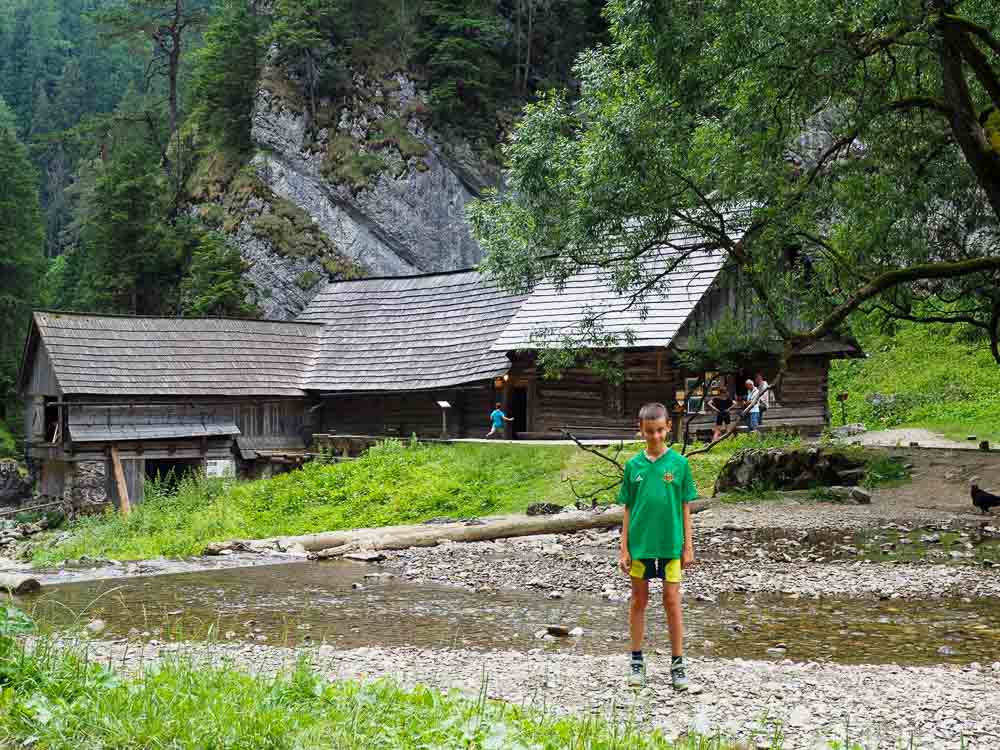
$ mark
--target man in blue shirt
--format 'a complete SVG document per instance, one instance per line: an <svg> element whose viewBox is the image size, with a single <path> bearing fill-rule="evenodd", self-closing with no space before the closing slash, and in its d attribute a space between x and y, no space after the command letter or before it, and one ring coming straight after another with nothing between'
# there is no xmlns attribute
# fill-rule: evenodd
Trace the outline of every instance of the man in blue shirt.
<svg viewBox="0 0 1000 750"><path fill-rule="evenodd" d="M513 422L514 419L506 416L502 410L502 404L497 401L495 410L490 414L491 428L485 438L490 438L496 435L503 435L504 422Z"/></svg>

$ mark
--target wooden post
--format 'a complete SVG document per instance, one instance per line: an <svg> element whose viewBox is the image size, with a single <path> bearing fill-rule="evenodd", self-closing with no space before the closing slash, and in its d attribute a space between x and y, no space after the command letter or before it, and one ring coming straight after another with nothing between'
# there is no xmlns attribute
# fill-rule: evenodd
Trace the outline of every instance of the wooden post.
<svg viewBox="0 0 1000 750"><path fill-rule="evenodd" d="M130 514L131 508L126 480L125 480L123 468L118 450L116 446L111 446L111 452L112 464L119 496L120 504L119 509L122 515L126 516Z"/></svg>

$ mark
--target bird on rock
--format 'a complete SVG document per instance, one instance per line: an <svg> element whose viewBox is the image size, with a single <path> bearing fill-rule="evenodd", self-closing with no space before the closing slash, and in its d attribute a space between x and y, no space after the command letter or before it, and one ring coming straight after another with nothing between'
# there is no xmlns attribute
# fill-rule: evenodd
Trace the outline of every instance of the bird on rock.
<svg viewBox="0 0 1000 750"><path fill-rule="evenodd" d="M977 484L972 484L971 489L972 503L984 513L989 513L995 507L1000 506L1000 496L994 495L979 488Z"/></svg>

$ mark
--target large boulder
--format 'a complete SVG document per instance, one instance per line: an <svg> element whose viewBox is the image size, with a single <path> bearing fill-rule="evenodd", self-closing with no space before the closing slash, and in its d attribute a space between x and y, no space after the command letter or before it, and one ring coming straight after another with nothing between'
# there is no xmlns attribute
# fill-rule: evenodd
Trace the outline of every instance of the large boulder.
<svg viewBox="0 0 1000 750"><path fill-rule="evenodd" d="M16 461L3 459L0 463L0 506L18 506L31 497L31 484L19 467Z"/></svg>
<svg viewBox="0 0 1000 750"><path fill-rule="evenodd" d="M765 489L782 490L798 490L821 486L855 486L865 477L865 461L861 456L841 450L821 447L790 449L775 448L765 449L746 448L736 452L724 466L717 479L714 490L715 494L737 490Z"/></svg>

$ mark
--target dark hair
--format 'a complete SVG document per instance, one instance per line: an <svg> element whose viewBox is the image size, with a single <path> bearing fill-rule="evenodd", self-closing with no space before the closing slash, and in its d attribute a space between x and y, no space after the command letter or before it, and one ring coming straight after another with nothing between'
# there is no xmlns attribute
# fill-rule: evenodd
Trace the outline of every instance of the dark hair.
<svg viewBox="0 0 1000 750"><path fill-rule="evenodd" d="M668 412L666 408L662 403L654 402L643 404L639 411L639 421L660 419L669 420Z"/></svg>
<svg viewBox="0 0 1000 750"><path fill-rule="evenodd" d="M496 402L496 406L497 408L501 408L502 406L502 402Z"/></svg>

